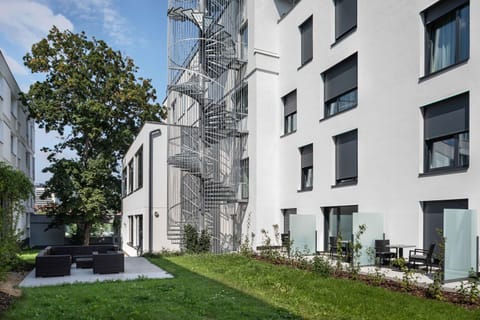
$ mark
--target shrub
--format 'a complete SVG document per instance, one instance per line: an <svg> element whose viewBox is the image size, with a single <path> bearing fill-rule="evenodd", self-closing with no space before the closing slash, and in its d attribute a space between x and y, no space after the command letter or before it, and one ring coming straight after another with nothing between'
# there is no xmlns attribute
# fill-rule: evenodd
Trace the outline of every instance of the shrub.
<svg viewBox="0 0 480 320"><path fill-rule="evenodd" d="M209 252L211 247L211 237L209 233L205 230L204 230L199 234L197 230L194 226L188 224L184 226L184 242L185 248L187 253L202 253Z"/></svg>
<svg viewBox="0 0 480 320"><path fill-rule="evenodd" d="M319 256L315 256L312 261L312 271L317 274L323 277L329 277L334 271L334 270L327 258Z"/></svg>

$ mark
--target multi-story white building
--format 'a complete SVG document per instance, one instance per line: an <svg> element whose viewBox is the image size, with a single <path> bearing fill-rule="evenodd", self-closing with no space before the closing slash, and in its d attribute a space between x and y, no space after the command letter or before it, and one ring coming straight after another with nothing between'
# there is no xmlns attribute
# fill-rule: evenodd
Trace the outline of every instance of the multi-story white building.
<svg viewBox="0 0 480 320"><path fill-rule="evenodd" d="M13 167L20 169L33 183L34 179L34 125L33 120L28 119L28 111L19 100L20 89L9 68L3 55L0 50L0 160L9 164ZM33 197L25 203L25 212L19 213L18 225L18 229L23 231L22 238L29 238L29 224L28 217L30 213L33 213Z"/></svg>
<svg viewBox="0 0 480 320"><path fill-rule="evenodd" d="M169 136L169 156L180 155L178 159L169 158L168 216L181 228L182 223L197 223L200 228L210 228L219 243L216 250L235 249L241 234L256 233L254 244L261 244L261 229L273 232L273 224L312 251L327 250L329 237L339 235L349 239L355 231L355 212L382 214L381 232L392 242L427 248L431 242L439 243L438 229L445 229L454 219L461 228L452 234L476 238L478 224L475 211L457 211L448 215L445 209L477 209L480 205L480 177L478 132L480 95L475 85L480 78L480 44L473 40L479 31L480 4L469 0L369 1L345 0L247 0L191 1L169 0L169 62L170 82L168 100L170 114L169 123L182 126L182 133L173 126ZM213 207L204 206L210 196L219 195L228 191L234 192ZM223 188L214 194L208 194L208 181L214 181ZM225 133L227 116L234 116L232 132ZM209 143L209 129L217 132L219 138ZM210 118L211 105L220 121L215 122ZM205 216L220 218L219 222L203 222ZM172 138L183 141L176 152ZM236 191L243 188L249 195L242 198ZM177 183L183 187L173 188L175 174L179 176ZM172 201L171 193L177 195L178 201ZM298 228L304 222L303 236ZM226 241L230 236L233 244L225 245ZM234 105L243 105L241 113ZM228 141L233 136L238 140Z"/></svg>

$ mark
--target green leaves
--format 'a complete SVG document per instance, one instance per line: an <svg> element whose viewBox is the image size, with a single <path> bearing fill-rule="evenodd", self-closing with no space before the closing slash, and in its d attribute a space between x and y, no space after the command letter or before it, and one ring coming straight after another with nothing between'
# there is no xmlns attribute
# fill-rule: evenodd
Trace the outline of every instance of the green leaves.
<svg viewBox="0 0 480 320"><path fill-rule="evenodd" d="M50 214L58 218L58 222L70 221L81 224L80 229L88 231L93 223L106 220L112 212L118 211L120 207L120 180L118 176L118 164L136 135L145 121L159 121L166 113L156 100L156 92L150 81L136 77L137 68L131 58L125 57L118 51L113 50L104 41L93 38L89 39L84 32L77 34L67 30L62 32L53 26L46 38L33 45L31 51L24 56L24 63L32 72L45 74L45 80L33 84L27 93L20 97L39 127L48 131L57 131L64 139L48 150L51 166L45 169L54 175L47 184L48 192L55 192L62 202L51 210ZM75 153L75 159L65 160L63 154L68 149Z"/></svg>

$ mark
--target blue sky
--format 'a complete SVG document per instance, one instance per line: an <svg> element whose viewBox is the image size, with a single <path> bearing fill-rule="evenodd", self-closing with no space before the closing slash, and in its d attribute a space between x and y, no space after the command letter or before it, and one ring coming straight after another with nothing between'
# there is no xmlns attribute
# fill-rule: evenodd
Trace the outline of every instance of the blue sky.
<svg viewBox="0 0 480 320"><path fill-rule="evenodd" d="M134 59L136 64L139 68L139 76L152 79L153 85L157 92L158 102L162 102L165 95L167 68L167 40L167 0L0 0L0 47L21 89L27 91L30 84L41 78L36 75L32 75L29 70L24 67L22 58L30 49L32 44L38 41L47 35L50 28L55 25L62 30L68 29L77 33L85 30L88 37L94 37L105 41L113 48ZM36 183L41 183L47 180L48 176L40 171L47 165L46 155L39 150L44 146L54 144L55 134L46 135L43 130L36 128Z"/></svg>

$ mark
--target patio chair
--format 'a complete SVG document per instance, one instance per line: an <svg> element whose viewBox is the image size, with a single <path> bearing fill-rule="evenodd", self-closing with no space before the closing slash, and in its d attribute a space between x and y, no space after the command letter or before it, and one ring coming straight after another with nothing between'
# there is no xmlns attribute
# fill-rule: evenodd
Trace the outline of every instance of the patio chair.
<svg viewBox="0 0 480 320"><path fill-rule="evenodd" d="M337 242L338 238L334 236L330 236L329 239L329 247L330 257L333 259L334 254L337 254L338 247Z"/></svg>
<svg viewBox="0 0 480 320"><path fill-rule="evenodd" d="M390 251L389 244L390 246L390 240L375 240L375 257L380 259L379 260L380 265L385 264L385 261L389 263L391 258L395 257L395 253Z"/></svg>
<svg viewBox="0 0 480 320"><path fill-rule="evenodd" d="M432 269L433 255L433 253L435 248L435 244L436 243L432 242L429 247L427 251L427 249L418 249L410 250L409 253L409 266L413 266L413 268L415 268L417 263L420 263L420 265L425 265L427 273L429 272L429 268Z"/></svg>

